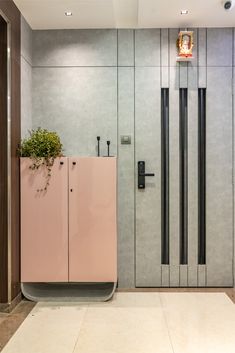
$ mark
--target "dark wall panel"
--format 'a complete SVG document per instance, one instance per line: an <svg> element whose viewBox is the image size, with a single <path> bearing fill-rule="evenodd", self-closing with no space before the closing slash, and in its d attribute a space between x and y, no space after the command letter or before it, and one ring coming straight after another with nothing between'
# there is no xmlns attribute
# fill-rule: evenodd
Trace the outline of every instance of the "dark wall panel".
<svg viewBox="0 0 235 353"><path fill-rule="evenodd" d="M11 278L9 279L11 284L11 293L8 292L8 280L7 276L8 268L8 255L7 250L8 246L7 239L7 218L1 219L2 225L0 234L0 246L1 250L0 263L1 272L4 274L4 278L1 278L0 287L0 302L4 303L16 297L20 291L20 261L19 257L20 249L20 200L19 196L20 192L19 187L19 161L17 155L17 149L20 139L20 44L20 13L12 0L0 0L0 11L7 17L11 24L11 122L11 171L12 175L11 182L12 197L11 202L11 210L12 218L11 226L12 230L11 241ZM1 211L6 212L7 207L6 192L6 172L0 180L1 185L4 185L4 190L3 195L1 192L1 199L0 203ZM3 124L3 129L0 130L2 143L6 136L6 126L5 115L1 114L1 124ZM0 150L1 170L6 164L6 159L7 157L6 150L2 149Z"/></svg>

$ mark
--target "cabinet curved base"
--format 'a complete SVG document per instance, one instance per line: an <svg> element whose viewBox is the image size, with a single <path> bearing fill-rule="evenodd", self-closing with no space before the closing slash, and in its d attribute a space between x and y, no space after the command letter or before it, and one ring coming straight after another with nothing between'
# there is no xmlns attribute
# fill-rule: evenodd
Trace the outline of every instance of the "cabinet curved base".
<svg viewBox="0 0 235 353"><path fill-rule="evenodd" d="M21 283L21 287L23 295L29 300L34 301L54 301L63 302L61 301L70 302L102 302L110 300L113 296L116 289L117 283L115 282L113 283Z"/></svg>

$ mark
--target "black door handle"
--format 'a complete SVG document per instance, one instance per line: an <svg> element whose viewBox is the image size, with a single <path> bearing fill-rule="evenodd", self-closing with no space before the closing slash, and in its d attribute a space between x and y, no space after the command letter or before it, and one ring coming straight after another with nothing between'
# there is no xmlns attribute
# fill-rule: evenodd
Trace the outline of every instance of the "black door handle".
<svg viewBox="0 0 235 353"><path fill-rule="evenodd" d="M146 176L152 177L156 175L153 173L139 173L139 176L141 176L148 177Z"/></svg>
<svg viewBox="0 0 235 353"><path fill-rule="evenodd" d="M153 173L145 173L145 161L138 161L138 188L141 189L145 189L145 177L152 177L156 175Z"/></svg>

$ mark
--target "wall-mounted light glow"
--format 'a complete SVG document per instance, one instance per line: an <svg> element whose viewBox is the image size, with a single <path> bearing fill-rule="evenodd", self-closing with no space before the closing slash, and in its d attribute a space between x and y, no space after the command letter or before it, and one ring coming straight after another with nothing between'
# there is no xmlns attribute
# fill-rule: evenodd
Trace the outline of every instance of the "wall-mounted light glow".
<svg viewBox="0 0 235 353"><path fill-rule="evenodd" d="M67 16L72 16L72 12L70 11L66 11L65 14Z"/></svg>
<svg viewBox="0 0 235 353"><path fill-rule="evenodd" d="M188 14L188 10L181 10L181 15L187 15Z"/></svg>

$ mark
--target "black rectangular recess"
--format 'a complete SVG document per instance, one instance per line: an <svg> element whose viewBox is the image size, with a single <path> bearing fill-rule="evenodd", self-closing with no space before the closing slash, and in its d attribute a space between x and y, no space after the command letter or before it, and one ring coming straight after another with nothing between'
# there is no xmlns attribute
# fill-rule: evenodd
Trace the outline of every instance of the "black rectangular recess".
<svg viewBox="0 0 235 353"><path fill-rule="evenodd" d="M206 264L206 88L199 88L198 91L198 264Z"/></svg>
<svg viewBox="0 0 235 353"><path fill-rule="evenodd" d="M187 88L180 88L179 100L179 104L180 108L179 115L179 130L180 136L179 135L180 158L180 264L188 264L188 92Z"/></svg>
<svg viewBox="0 0 235 353"><path fill-rule="evenodd" d="M161 200L162 200L161 215L162 222L161 237L161 264L169 264L169 88L162 88L161 91L161 147L161 174L162 186L161 191L162 195Z"/></svg>

